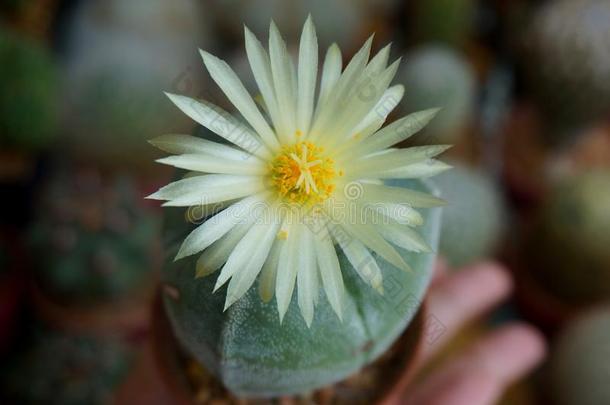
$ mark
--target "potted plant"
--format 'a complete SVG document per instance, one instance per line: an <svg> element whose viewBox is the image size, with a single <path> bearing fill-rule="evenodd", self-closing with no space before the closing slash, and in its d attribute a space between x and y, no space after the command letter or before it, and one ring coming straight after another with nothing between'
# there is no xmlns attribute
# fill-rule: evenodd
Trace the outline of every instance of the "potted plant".
<svg viewBox="0 0 610 405"><path fill-rule="evenodd" d="M403 343L394 358L401 372L417 345L405 345L400 335L421 337L422 322L413 322L428 286L438 238L441 200L423 179L450 167L433 158L448 148L444 145L390 149L424 127L435 116L437 109L414 113L382 128L385 120L404 94L402 85L389 86L398 67L398 61L388 65L389 45L369 60L371 37L342 70L342 55L336 44L326 52L317 96L318 50L314 25L309 17L303 27L297 65L293 65L282 37L273 22L270 28L269 53L246 27L246 51L260 92L260 110L228 64L203 51L202 57L211 76L242 115L246 123L206 101L168 94L169 98L187 115L233 145L185 135L169 135L151 140L152 144L173 155L158 161L188 171L183 178L160 189L148 198L166 201L167 262L162 277L161 300L163 309L157 312L157 331L152 350L140 372L165 383L145 384L149 392L171 386L182 386L183 390L165 389L174 402L196 400L188 364L194 364L211 378L202 385L226 387L225 398L290 398L295 401L311 392L339 384L384 355L395 342ZM132 377L132 390L126 385L119 395L119 401L133 401L147 393L134 387L146 377ZM394 386L405 379L390 375L390 368L375 364L383 377L376 383ZM168 372L167 341L174 338L174 368ZM383 400L379 385L367 403Z"/></svg>

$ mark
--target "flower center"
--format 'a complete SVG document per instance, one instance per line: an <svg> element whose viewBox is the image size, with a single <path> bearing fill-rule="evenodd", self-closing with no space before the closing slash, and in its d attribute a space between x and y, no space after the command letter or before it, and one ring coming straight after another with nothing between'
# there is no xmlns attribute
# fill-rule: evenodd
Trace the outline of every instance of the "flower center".
<svg viewBox="0 0 610 405"><path fill-rule="evenodd" d="M286 201L296 203L318 203L327 199L333 193L335 186L333 182L335 177L334 164L333 160L323 156L323 149L307 141L303 141L290 146L284 146L278 156L272 160L270 170L271 182L278 192Z"/></svg>

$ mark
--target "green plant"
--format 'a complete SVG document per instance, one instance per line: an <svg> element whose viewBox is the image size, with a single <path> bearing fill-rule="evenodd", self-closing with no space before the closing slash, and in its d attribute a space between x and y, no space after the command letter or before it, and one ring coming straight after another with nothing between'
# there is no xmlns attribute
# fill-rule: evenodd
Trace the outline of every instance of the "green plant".
<svg viewBox="0 0 610 405"><path fill-rule="evenodd" d="M398 79L403 83L409 92L402 106L403 111L416 111L431 105L438 106L441 110L436 117L424 131L425 137L441 142L452 142L467 125L472 118L476 99L476 83L473 70L466 60L456 51L448 47L435 45L428 45L416 49L407 56L408 61L398 73Z"/></svg>
<svg viewBox="0 0 610 405"><path fill-rule="evenodd" d="M58 85L56 67L50 53L39 45L4 29L0 29L0 87L2 91L0 95L0 146L24 149L38 149L48 145L56 134L58 117L57 90Z"/></svg>
<svg viewBox="0 0 610 405"><path fill-rule="evenodd" d="M610 173L606 169L574 175L560 182L547 197L541 209L535 226L525 243L525 249L532 273L544 288L566 302L576 305L586 305L610 299L610 236L608 232L610 228Z"/></svg>
<svg viewBox="0 0 610 405"><path fill-rule="evenodd" d="M146 286L155 266L155 257L159 234L159 223L154 213L140 202L132 180L127 177L102 174L94 169L79 168L71 171L61 169L51 177L44 188L36 207L37 217L29 230L36 274L42 288L52 295L65 301L91 304L127 296Z"/></svg>
<svg viewBox="0 0 610 405"><path fill-rule="evenodd" d="M430 280L439 227L439 206L445 204L421 178L432 176L449 168L434 158L448 148L445 144L404 149L389 148L417 133L436 115L436 108L413 113L383 128L384 121L403 96L402 85L390 86L399 62L389 63L389 47L385 47L368 61L373 39L369 39L342 71L341 51L333 44L327 52L317 98L318 44L312 20L308 17L302 32L298 66L293 64L277 27L271 23L269 55L251 31L245 29L247 54L269 118L264 117L231 68L217 57L201 50L202 59L212 77L246 119L244 123L209 102L173 94L167 96L184 113L233 145L187 135L164 135L150 142L170 155L157 161L188 171L185 177L158 190L147 198L165 201L167 207L189 207L187 211L168 208L166 235L170 260L163 274L165 308L176 335L183 348L238 395L275 396L300 393L336 382L376 359L399 337L416 314Z"/></svg>
<svg viewBox="0 0 610 405"><path fill-rule="evenodd" d="M548 126L545 136L548 143L554 145L568 143L584 129L604 119L610 111L610 84L607 79L610 74L610 56L606 50L606 45L610 40L610 3L603 0L561 0L547 3L542 6L532 20L524 43L528 44L524 53L523 65L529 76L529 84L537 104L544 113Z"/></svg>
<svg viewBox="0 0 610 405"><path fill-rule="evenodd" d="M610 387L608 383L608 376L610 372L610 341L608 337L610 333L610 307L605 306L577 318L569 324L559 337L551 353L547 372L548 376L547 392L556 405L597 405L610 403Z"/></svg>
<svg viewBox="0 0 610 405"><path fill-rule="evenodd" d="M439 253L444 256L452 267L458 268L488 257L493 254L502 234L506 214L502 197L498 188L489 177L477 170L458 165L452 170L435 177L435 182L439 188L441 195L449 202L443 211L442 218L442 232L440 242Z"/></svg>

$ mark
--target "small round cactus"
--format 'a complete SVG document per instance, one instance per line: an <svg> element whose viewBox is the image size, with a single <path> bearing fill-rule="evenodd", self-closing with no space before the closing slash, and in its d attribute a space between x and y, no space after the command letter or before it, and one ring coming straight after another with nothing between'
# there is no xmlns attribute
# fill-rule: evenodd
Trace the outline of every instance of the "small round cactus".
<svg viewBox="0 0 610 405"><path fill-rule="evenodd" d="M406 58L406 62L397 75L398 80L408 89L408 95L403 102L402 106L404 111L415 111L434 106L441 108L437 116L424 131L423 135L435 140L445 142L453 142L460 131L469 123L474 110L476 94L476 84L474 74L470 66L457 51L441 46L425 46L414 50Z"/></svg>
<svg viewBox="0 0 610 405"><path fill-rule="evenodd" d="M464 44L467 39L468 35L472 33L475 24L476 2L472 0L428 0L424 1L415 2L412 8L411 28L413 37L418 43L435 42L439 42L447 44L460 46Z"/></svg>
<svg viewBox="0 0 610 405"><path fill-rule="evenodd" d="M0 27L0 87L2 91L0 95L0 147L34 150L47 146L56 134L57 122L57 76L56 67L50 53L39 45L4 29Z"/></svg>
<svg viewBox="0 0 610 405"><path fill-rule="evenodd" d="M610 3L604 0L558 0L543 5L533 19L527 38L527 47L524 53L523 64L530 77L530 84L538 105L543 111L549 124L546 137L550 144L555 145L567 142L583 129L607 117L610 112L610 84L607 79L610 74L610 55L607 51L607 45L610 41Z"/></svg>
<svg viewBox="0 0 610 405"><path fill-rule="evenodd" d="M197 57L196 46L210 45L210 35L205 31L208 26L197 1L188 0L172 1L95 1L79 2L74 11L74 15L68 23L63 64L63 91L65 98L66 150L78 156L93 156L98 162L115 167L119 165L127 167L142 166L149 162L152 154L145 141L166 131L189 130L188 122L166 103L162 91L183 91L192 94L199 90L203 78L196 66ZM94 136L97 142L89 142Z"/></svg>
<svg viewBox="0 0 610 405"><path fill-rule="evenodd" d="M493 254L502 234L506 214L503 200L499 189L490 178L480 171L462 166L456 166L451 170L436 177L434 182L438 187L443 198L448 201L448 205L444 208L441 221L442 225L439 253L444 256L452 267L458 268L488 257Z"/></svg>
<svg viewBox="0 0 610 405"><path fill-rule="evenodd" d="M159 235L159 224L153 212L142 205L132 182L128 177L114 176L105 176L93 169L77 169L73 171L62 170L55 174L45 187L36 210L37 217L30 231L35 271L41 287L48 293L65 301L84 303L94 303L124 296L148 285L155 265L155 250Z"/></svg>
<svg viewBox="0 0 610 405"><path fill-rule="evenodd" d="M3 393L14 403L48 403L64 405L91 404L105 404L109 402L115 389L127 374L131 361L132 354L125 344L118 341L102 340L87 336L72 336L37 324L30 336L25 339L26 346L16 351L4 366L8 372L3 380Z"/></svg>
<svg viewBox="0 0 610 405"><path fill-rule="evenodd" d="M218 275L195 279L197 257L172 262L181 241L194 227L182 213L175 212L166 216L166 240L177 241L167 249L168 262L162 274L165 306L175 334L184 349L218 378L232 392L240 396L265 397L286 395L307 392L342 380L376 359L384 353L409 324L418 309L431 277L434 255L412 253L402 250L401 255L412 265L413 271L408 274L373 255L373 259L378 261L384 276L383 295L374 290L361 279L354 268L343 254L339 255L340 266L343 271L346 290L342 321L338 318L321 291L313 323L308 327L301 315L296 299L293 299L282 322L278 321L278 312L275 301L265 302L260 299L258 283L225 312L224 307L226 291L224 287L212 294ZM434 209L424 214L425 224L422 232L427 242L434 247L438 241L440 224L440 210ZM426 186L409 183L404 185L424 190ZM364 256L359 266L365 268L370 264Z"/></svg>
<svg viewBox="0 0 610 405"><path fill-rule="evenodd" d="M610 235L608 231L610 227L610 173L606 169L575 175L566 179L556 186L541 209L537 223L525 243L525 249L532 273L544 287L559 298L572 305L586 305L605 300L610 299Z"/></svg>
<svg viewBox="0 0 610 405"><path fill-rule="evenodd" d="M610 307L606 306L595 310L574 320L559 337L551 354L548 369L548 394L556 405L598 405L610 403L610 387L608 380L610 373Z"/></svg>

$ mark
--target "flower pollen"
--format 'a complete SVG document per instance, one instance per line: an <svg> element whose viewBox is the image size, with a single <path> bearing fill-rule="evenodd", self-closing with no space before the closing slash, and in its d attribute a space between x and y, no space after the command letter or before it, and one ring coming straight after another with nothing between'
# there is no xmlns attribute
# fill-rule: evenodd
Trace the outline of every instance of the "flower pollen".
<svg viewBox="0 0 610 405"><path fill-rule="evenodd" d="M283 199L289 203L309 204L322 202L330 196L335 188L333 181L335 177L334 163L331 158L322 156L323 149L307 141L302 141L290 146L284 146L276 158L271 161L270 174L272 184Z"/></svg>

